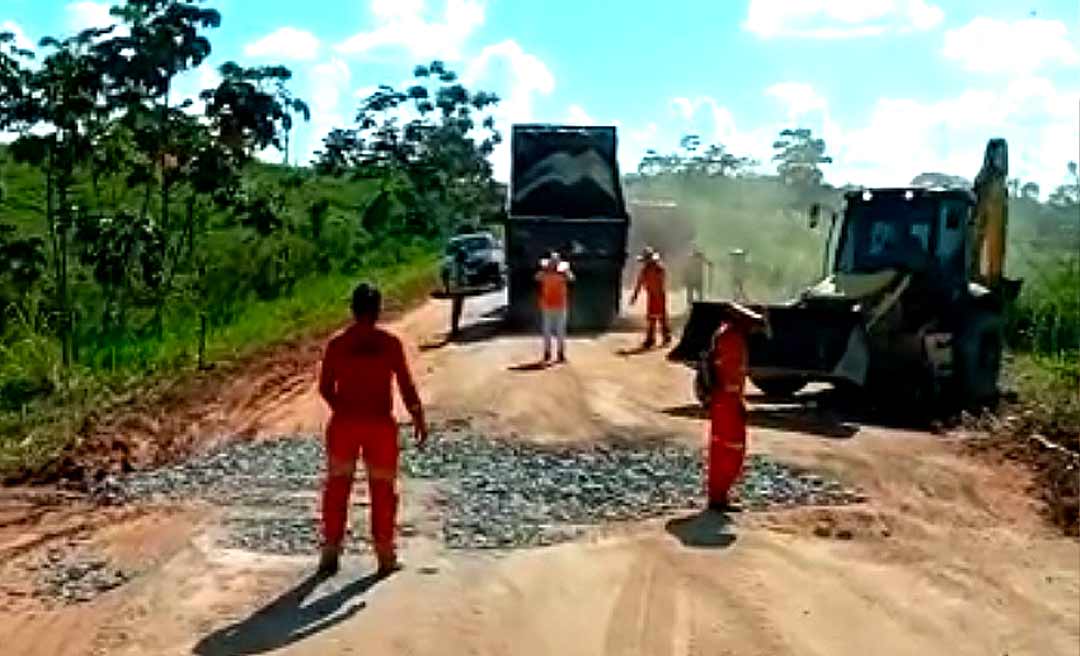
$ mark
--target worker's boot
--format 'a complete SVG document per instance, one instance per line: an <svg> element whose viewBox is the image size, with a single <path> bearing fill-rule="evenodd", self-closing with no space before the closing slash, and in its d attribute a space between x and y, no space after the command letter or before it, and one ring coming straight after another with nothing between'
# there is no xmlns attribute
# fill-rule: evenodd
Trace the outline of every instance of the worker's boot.
<svg viewBox="0 0 1080 656"><path fill-rule="evenodd" d="M395 551L391 549L383 552L377 553L377 563L378 563L376 575L379 578L384 578L389 576L401 568L400 562L398 560Z"/></svg>
<svg viewBox="0 0 1080 656"><path fill-rule="evenodd" d="M336 545L327 545L323 547L317 574L323 577L331 577L337 574L340 568L340 547Z"/></svg>

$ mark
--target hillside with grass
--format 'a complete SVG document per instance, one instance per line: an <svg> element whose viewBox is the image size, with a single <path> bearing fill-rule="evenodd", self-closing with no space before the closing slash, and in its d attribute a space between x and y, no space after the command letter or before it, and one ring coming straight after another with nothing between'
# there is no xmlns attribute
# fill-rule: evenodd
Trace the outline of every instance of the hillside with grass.
<svg viewBox="0 0 1080 656"><path fill-rule="evenodd" d="M379 284L391 305L408 304L428 291L438 248L459 226L490 220L501 212L501 197L488 159L498 139L489 114L499 99L491 93L466 89L441 61L415 67L415 82L402 91L386 84L359 104L354 122L329 133L311 166L268 165L273 158L287 161L294 124L309 119L308 107L290 89L291 72L283 66L248 67L232 61L220 66L218 84L185 99L171 92L178 77L203 67L221 16L216 10L182 3L127 0L112 12L123 28L92 29L42 41L33 53L19 47L13 33L0 32L0 133L15 136L0 148L0 478L48 463L133 390L148 390L158 381L195 379L205 369L237 362L292 337L328 331L347 320L347 297L360 279Z"/></svg>

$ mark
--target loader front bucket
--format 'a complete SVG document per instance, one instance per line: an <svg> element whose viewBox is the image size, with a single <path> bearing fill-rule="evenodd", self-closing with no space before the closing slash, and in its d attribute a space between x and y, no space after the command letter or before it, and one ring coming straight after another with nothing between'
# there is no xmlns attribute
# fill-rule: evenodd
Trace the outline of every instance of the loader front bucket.
<svg viewBox="0 0 1080 656"><path fill-rule="evenodd" d="M864 384L869 366L869 350L861 315L849 309L837 307L749 306L766 317L767 331L750 335L748 342L750 375L756 378L800 378L808 381L849 382L860 386ZM724 317L725 310L722 303L699 302L694 304L680 340L668 356L670 361L694 364L711 346L711 339Z"/></svg>

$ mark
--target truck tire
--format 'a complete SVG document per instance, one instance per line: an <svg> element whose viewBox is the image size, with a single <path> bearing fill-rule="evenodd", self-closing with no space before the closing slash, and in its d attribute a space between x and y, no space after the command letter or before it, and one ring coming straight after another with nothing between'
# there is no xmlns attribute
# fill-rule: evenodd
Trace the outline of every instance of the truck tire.
<svg viewBox="0 0 1080 656"><path fill-rule="evenodd" d="M807 383L804 379L788 377L774 378L773 377L760 379L751 377L751 382L760 390L770 397L783 398L791 397L804 388Z"/></svg>
<svg viewBox="0 0 1080 656"><path fill-rule="evenodd" d="M1000 372L1003 346L1003 322L1000 315L986 311L979 311L972 314L958 332L955 338L953 350L955 383L958 400L964 407L990 403L996 398L998 391L997 385Z"/></svg>

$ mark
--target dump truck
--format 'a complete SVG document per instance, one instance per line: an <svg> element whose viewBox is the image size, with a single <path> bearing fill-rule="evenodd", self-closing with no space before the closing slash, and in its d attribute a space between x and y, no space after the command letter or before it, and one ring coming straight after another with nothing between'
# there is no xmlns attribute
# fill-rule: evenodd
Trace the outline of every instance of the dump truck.
<svg viewBox="0 0 1080 656"><path fill-rule="evenodd" d="M511 174L505 232L508 297L507 322L515 328L539 327L536 275L541 258L556 250L571 266L576 278L571 288L568 322L570 331L607 329L619 314L630 219L625 204L617 160L617 140L615 127L597 126L586 127L528 124L511 127Z"/></svg>
<svg viewBox="0 0 1080 656"><path fill-rule="evenodd" d="M876 396L911 392L919 398L967 406L983 403L996 396L1003 346L1003 313L1006 303L1017 296L1022 281L1006 279L1004 270L1007 217L1007 143L997 138L988 143L983 166L970 190L914 187L862 189L844 193L842 208L831 211L816 204L809 209L812 226L826 218L830 230L822 280L785 304L748 304L766 317L767 329L749 339L749 375L753 384L769 396L792 396L810 382L826 382ZM709 394L707 364L712 337L724 315L719 303L695 303L679 342L667 357L698 369L693 391L704 404Z"/></svg>

